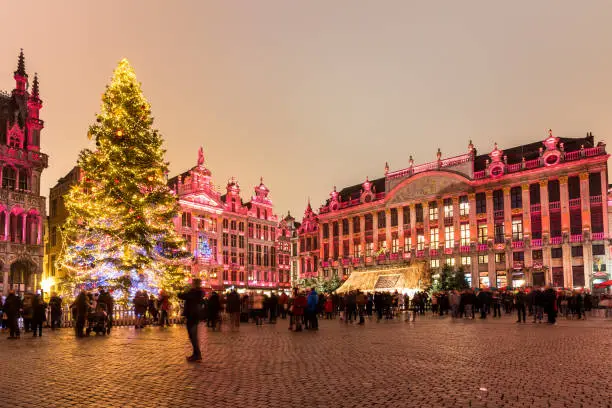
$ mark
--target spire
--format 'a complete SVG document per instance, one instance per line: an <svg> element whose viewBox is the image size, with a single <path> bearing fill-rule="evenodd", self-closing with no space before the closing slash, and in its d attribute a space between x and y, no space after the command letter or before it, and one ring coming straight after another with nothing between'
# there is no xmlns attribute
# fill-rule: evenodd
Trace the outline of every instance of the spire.
<svg viewBox="0 0 612 408"><path fill-rule="evenodd" d="M36 72L33 81L32 92L31 96L35 98L38 98L39 96L39 84L37 74Z"/></svg>
<svg viewBox="0 0 612 408"><path fill-rule="evenodd" d="M24 56L23 49L20 49L20 53L18 59L18 63L17 70L13 73L16 75L27 77L27 75L25 69L25 60Z"/></svg>

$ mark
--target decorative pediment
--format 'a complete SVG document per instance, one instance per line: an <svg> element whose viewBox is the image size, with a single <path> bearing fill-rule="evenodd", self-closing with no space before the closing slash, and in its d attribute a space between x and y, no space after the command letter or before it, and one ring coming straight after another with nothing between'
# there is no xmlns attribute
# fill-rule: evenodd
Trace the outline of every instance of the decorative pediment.
<svg viewBox="0 0 612 408"><path fill-rule="evenodd" d="M13 125L7 129L7 144L12 147L19 148L23 148L24 140L24 134L22 130L19 126L16 120Z"/></svg>
<svg viewBox="0 0 612 408"><path fill-rule="evenodd" d="M457 174L445 172L436 171L425 173L415 178L408 179L398 185L388 193L388 203L392 204L413 201L418 201L428 197L451 195L456 193L460 193L464 194L471 191L471 187L467 179Z"/></svg>

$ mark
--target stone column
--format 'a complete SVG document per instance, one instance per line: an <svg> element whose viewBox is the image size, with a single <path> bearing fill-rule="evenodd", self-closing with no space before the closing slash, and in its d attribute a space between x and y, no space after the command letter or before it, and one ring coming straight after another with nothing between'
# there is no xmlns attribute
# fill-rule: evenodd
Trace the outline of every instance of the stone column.
<svg viewBox="0 0 612 408"><path fill-rule="evenodd" d="M523 233L525 238L531 238L531 216L530 205L531 207L530 198L530 185L527 183L522 185L522 203L523 225Z"/></svg>
<svg viewBox="0 0 612 408"><path fill-rule="evenodd" d="M10 219L11 213L7 208L5 211L5 223L4 227L5 235L5 241L9 241L10 239L10 234L9 236L10 228Z"/></svg>
<svg viewBox="0 0 612 408"><path fill-rule="evenodd" d="M496 278L496 273L495 254L494 252L491 248L488 252L488 267L489 283L489 287L494 287L497 285Z"/></svg>
<svg viewBox="0 0 612 408"><path fill-rule="evenodd" d="M468 193L469 213L470 237L470 241L477 243L478 237L477 225L476 212L476 194L470 193L469 195Z"/></svg>
<svg viewBox="0 0 612 408"><path fill-rule="evenodd" d="M26 214L25 212L20 215L22 218L22 235L21 242L25 244L26 242L27 221L27 212Z"/></svg>
<svg viewBox="0 0 612 408"><path fill-rule="evenodd" d="M591 276L593 269L593 259L592 242L589 238L589 240L584 242L583 247L583 252L584 274L584 288L591 288Z"/></svg>
<svg viewBox="0 0 612 408"><path fill-rule="evenodd" d="M475 289L479 287L479 270L478 257L477 253L472 252L471 257L471 269L472 283L471 287Z"/></svg>
<svg viewBox="0 0 612 408"><path fill-rule="evenodd" d="M43 221L42 216L39 215L37 219L38 224L37 237L37 241L36 241L38 245L42 245L43 243Z"/></svg>
<svg viewBox="0 0 612 408"><path fill-rule="evenodd" d="M549 245L543 245L542 249L543 257L542 262L543 260L543 266L544 266L548 267L545 270L545 284L548 285L552 284L552 267L551 246Z"/></svg>
<svg viewBox="0 0 612 408"><path fill-rule="evenodd" d="M403 215L404 215L402 206L398 207L397 208L398 230L398 236L399 246L400 252L404 252L405 231L404 230L404 219Z"/></svg>
<svg viewBox="0 0 612 408"><path fill-rule="evenodd" d="M437 249L441 248L445 248L445 225L444 218L445 220L444 213L444 203L442 199L437 201L438 213L438 234L439 248L435 248ZM446 259L446 256L443 257Z"/></svg>
<svg viewBox="0 0 612 408"><path fill-rule="evenodd" d="M461 244L461 239L460 226L461 224L460 219L459 202L459 198L460 197L456 196L452 198L453 212L453 220L455 247L457 251Z"/></svg>
<svg viewBox="0 0 612 408"><path fill-rule="evenodd" d="M423 224L424 244L425 248L429 248L430 239L429 222L429 206L428 202L424 202L422 203L423 213Z"/></svg>
<svg viewBox="0 0 612 408"><path fill-rule="evenodd" d="M564 287L571 288L573 287L572 258L571 255L571 246L568 241L564 240L562 247L562 252L564 283Z"/></svg>
<svg viewBox="0 0 612 408"><path fill-rule="evenodd" d="M411 239L411 248L414 252L415 251L417 247L417 237L416 216L416 205L414 204L410 204L410 217Z"/></svg>
<svg viewBox="0 0 612 408"><path fill-rule="evenodd" d="M378 251L378 211L373 211L372 215L373 225L373 250L374 252Z"/></svg>
<svg viewBox="0 0 612 408"><path fill-rule="evenodd" d="M546 242L550 236L550 217L548 187L548 180L544 179L539 181L540 189L540 198L541 212L542 234L543 240Z"/></svg>
<svg viewBox="0 0 612 408"><path fill-rule="evenodd" d="M330 258L334 259L334 241L333 226L334 222L332 221L328 223L329 239L328 237L329 257Z"/></svg>
<svg viewBox="0 0 612 408"><path fill-rule="evenodd" d="M387 251L391 252L392 248L392 241L391 220L391 210L386 208L385 213L385 225L386 241Z"/></svg>
<svg viewBox="0 0 612 408"><path fill-rule="evenodd" d="M494 225L493 194L493 190L487 190L485 194L486 194L486 208L487 230L488 240L493 242L494 238Z"/></svg>
<svg viewBox="0 0 612 408"><path fill-rule="evenodd" d="M504 234L506 239L511 239L512 235L512 212L510 196L510 192L511 188L508 186L504 186L503 189L504 211Z"/></svg>
<svg viewBox="0 0 612 408"><path fill-rule="evenodd" d="M608 255L608 238L610 238L609 234L608 215L608 197L607 193L608 189L608 185L607 170L602 170L601 175L602 208L603 220L604 240L606 247L606 255Z"/></svg>
<svg viewBox="0 0 612 408"><path fill-rule="evenodd" d="M319 260L322 262L327 261L324 256L324 248L323 233L323 229L325 224L322 223L320 226L318 231L319 237L318 242L319 240ZM317 268L318 271L321 268Z"/></svg>
<svg viewBox="0 0 612 408"><path fill-rule="evenodd" d="M361 215L360 218L360 233L361 253L361 257L365 256L366 241L365 226L365 215Z"/></svg>
<svg viewBox="0 0 612 408"><path fill-rule="evenodd" d="M344 238L343 231L343 219L339 219L338 222L338 247L339 245L338 251L339 257L341 260L344 256L344 249L343 242Z"/></svg>
<svg viewBox="0 0 612 408"><path fill-rule="evenodd" d="M353 217L349 217L348 221L349 223L349 257L353 258L354 254L354 232Z"/></svg>
<svg viewBox="0 0 612 408"><path fill-rule="evenodd" d="M8 288L9 282L9 269L10 269L9 265L1 264L0 263L0 268L2 272L3 280L3 294L4 296L8 295L9 287Z"/></svg>
<svg viewBox="0 0 612 408"><path fill-rule="evenodd" d="M591 231L591 219L590 202L589 179L589 172L579 174L580 182L581 208L581 219L582 227L583 231Z"/></svg>
<svg viewBox="0 0 612 408"><path fill-rule="evenodd" d="M561 220L562 233L570 234L570 218L569 203L568 180L568 176L559 176L560 194Z"/></svg>

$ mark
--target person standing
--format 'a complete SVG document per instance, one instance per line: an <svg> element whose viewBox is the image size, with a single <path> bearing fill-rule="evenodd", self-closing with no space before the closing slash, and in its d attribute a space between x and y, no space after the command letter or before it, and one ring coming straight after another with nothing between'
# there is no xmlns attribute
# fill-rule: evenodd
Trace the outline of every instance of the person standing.
<svg viewBox="0 0 612 408"><path fill-rule="evenodd" d="M307 307L307 300L303 292L298 292L296 288L296 293L293 301L292 308L292 312L295 322L295 332L302 332L302 323L304 315L304 312Z"/></svg>
<svg viewBox="0 0 612 408"><path fill-rule="evenodd" d="M169 321L170 302L169 297L165 291L161 290L159 295L158 302L159 307L161 311L160 315L160 319L159 323L160 327L170 326Z"/></svg>
<svg viewBox="0 0 612 408"><path fill-rule="evenodd" d="M269 323L271 324L275 324L276 322L278 306L278 298L275 293L272 293L270 297L269 298Z"/></svg>
<svg viewBox="0 0 612 408"><path fill-rule="evenodd" d="M218 293L215 291L213 291L210 296L208 303L208 318L210 323L210 327L215 331L217 327L217 322L219 325L219 329L221 329L221 322L219 318L220 312L220 307L221 305Z"/></svg>
<svg viewBox="0 0 612 408"><path fill-rule="evenodd" d="M230 317L230 329L238 329L240 324L240 319L241 301L239 295L234 288L227 296L227 312Z"/></svg>
<svg viewBox="0 0 612 408"><path fill-rule="evenodd" d="M548 287L544 293L544 309L547 314L548 318L548 323L552 325L556 325L556 319L558 307L557 304L557 294L552 287Z"/></svg>
<svg viewBox="0 0 612 408"><path fill-rule="evenodd" d="M52 293L52 295L49 301L49 304L51 312L51 329L54 330L57 328L61 328L62 304L62 299L56 293Z"/></svg>
<svg viewBox="0 0 612 408"><path fill-rule="evenodd" d="M198 325L200 321L200 311L203 298L204 295L201 286L201 281L198 279L192 279L192 288L188 291L178 295L179 299L184 300L183 316L186 318L186 327L193 350L192 356L187 357L187 362L200 362L202 359L199 343L198 334Z"/></svg>
<svg viewBox="0 0 612 408"><path fill-rule="evenodd" d="M42 329L43 323L46 319L46 311L47 305L39 294L36 294L32 300L32 324L33 337L42 337Z"/></svg>
<svg viewBox="0 0 612 408"><path fill-rule="evenodd" d="M113 298L109 292L103 289L100 289L98 299L98 304L101 308L103 304L104 309L107 313L108 319L107 334L110 334L112 327L114 319L114 302Z"/></svg>
<svg viewBox="0 0 612 408"><path fill-rule="evenodd" d="M365 307L367 302L367 298L364 293L360 292L362 291L357 291L356 299L356 303L358 308L359 320L359 325L364 325L365 321L364 319L365 311Z"/></svg>
<svg viewBox="0 0 612 408"><path fill-rule="evenodd" d="M522 322L525 323L526 321L526 304L525 294L523 290L523 288L519 288L519 290L515 296L514 299L514 303L517 310L518 320L517 318L517 323L521 323L521 315L522 317Z"/></svg>
<svg viewBox="0 0 612 408"><path fill-rule="evenodd" d="M288 302L289 298L285 292L284 293L283 291L279 297L278 302L280 314L282 319L286 319L288 307Z"/></svg>
<svg viewBox="0 0 612 408"><path fill-rule="evenodd" d="M21 307L21 301L16 295L14 290L11 290L5 300L3 308L3 313L7 314L7 324L9 329L10 335L8 338L10 340L14 339L18 339L20 335L18 324L18 319Z"/></svg>
<svg viewBox="0 0 612 408"><path fill-rule="evenodd" d="M75 328L77 337L83 337L83 332L85 324L87 317L89 306L86 293L84 291L80 292L75 301L75 307L76 321Z"/></svg>
<svg viewBox="0 0 612 408"><path fill-rule="evenodd" d="M314 286L308 296L307 303L307 313L310 323L310 329L314 330L318 330L318 320L317 315L318 299L318 295Z"/></svg>

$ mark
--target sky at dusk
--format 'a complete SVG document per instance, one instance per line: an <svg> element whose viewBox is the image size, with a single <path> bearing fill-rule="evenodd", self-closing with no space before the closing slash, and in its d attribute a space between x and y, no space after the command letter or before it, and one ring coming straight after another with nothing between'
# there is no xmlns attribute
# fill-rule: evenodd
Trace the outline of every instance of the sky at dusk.
<svg viewBox="0 0 612 408"><path fill-rule="evenodd" d="M224 189L229 177L237 177L246 201L262 175L280 216L290 211L301 218L309 195L317 208L327 197L335 184L339 188L383 175L386 160L392 171L407 167L410 154L417 164L432 161L439 146L444 157L465 153L470 138L480 153L490 152L496 140L502 149L543 139L549 127L557 136L580 137L592 130L597 141L612 142L612 2L607 0L451 1L259 0L255 1L113 1L0 1L2 18L0 49L0 89L11 90L19 49L24 48L28 74L39 73L45 128L42 134L42 150L50 156L49 167L43 174L43 194L75 164L79 150L92 145L85 135L100 105L100 97L118 61L125 56L132 63L154 112L155 124L165 138L171 176L196 165L198 146L202 146L215 183Z"/></svg>

